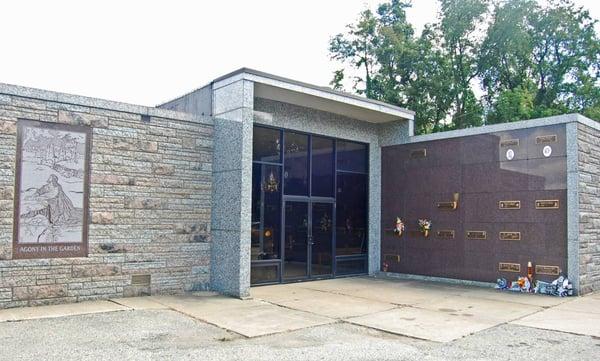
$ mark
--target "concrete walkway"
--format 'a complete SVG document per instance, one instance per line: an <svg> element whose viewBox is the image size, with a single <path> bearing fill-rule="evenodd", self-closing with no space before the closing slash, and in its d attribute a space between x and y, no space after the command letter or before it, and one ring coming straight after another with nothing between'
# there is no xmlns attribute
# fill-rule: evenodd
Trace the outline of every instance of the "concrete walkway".
<svg viewBox="0 0 600 361"><path fill-rule="evenodd" d="M203 293L187 296L159 296L128 298L63 305L16 309L0 310L0 322L133 310L163 310L172 311L247 338L286 333L331 324L345 324L423 340L446 343L504 324L510 324L548 330L600 337L600 295L576 298L558 298L547 296L511 293L475 287L458 286L428 282L362 277L257 287L251 289L252 300L240 300L209 293Z"/></svg>
<svg viewBox="0 0 600 361"><path fill-rule="evenodd" d="M476 287L459 286L429 282L361 277L252 288L252 296L272 304L334 319L339 322L346 322L399 335L439 342L449 342L477 332L503 324L512 322L526 326L600 337L600 299L592 297L580 298L564 298L527 294L519 294ZM567 311L569 317L559 317Z"/></svg>

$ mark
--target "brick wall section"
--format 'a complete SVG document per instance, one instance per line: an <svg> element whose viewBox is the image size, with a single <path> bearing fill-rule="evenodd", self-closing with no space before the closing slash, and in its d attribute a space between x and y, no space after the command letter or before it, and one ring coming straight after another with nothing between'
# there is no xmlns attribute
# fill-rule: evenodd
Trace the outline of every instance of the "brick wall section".
<svg viewBox="0 0 600 361"><path fill-rule="evenodd" d="M579 198L580 208L579 217L580 227L579 244L580 252L579 256L580 268L580 293L584 294L600 290L600 144L598 140L600 136L600 131L594 129L582 124L578 124L579 162Z"/></svg>
<svg viewBox="0 0 600 361"><path fill-rule="evenodd" d="M151 111L151 114L167 114L171 118L151 117L150 122L142 122L140 114L0 94L0 308L69 302L146 294L173 294L209 288L212 145L212 120L169 111ZM75 258L26 260L12 260L13 205L16 155L16 119L24 119L71 124L81 124L93 127L91 164L89 245L89 257ZM151 275L151 287L131 285L131 275Z"/></svg>

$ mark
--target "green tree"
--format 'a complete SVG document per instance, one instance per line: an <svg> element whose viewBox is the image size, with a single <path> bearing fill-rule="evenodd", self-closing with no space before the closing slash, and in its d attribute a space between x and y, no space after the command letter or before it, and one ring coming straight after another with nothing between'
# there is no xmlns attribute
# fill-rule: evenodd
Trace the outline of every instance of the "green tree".
<svg viewBox="0 0 600 361"><path fill-rule="evenodd" d="M376 33L379 40L375 52L378 67L373 79L374 96L380 100L403 106L408 106L408 100L405 93L415 73L416 51L416 45L414 39L414 28L407 22L406 8L410 7L410 2L394 0L388 3L381 4L377 10L377 25Z"/></svg>
<svg viewBox="0 0 600 361"><path fill-rule="evenodd" d="M364 71L364 78L360 76L355 78L354 89L358 94L363 94L370 98L374 98L372 82L372 78L376 61L376 56L375 51L378 45L378 38L376 34L377 21L370 10L365 10L360 15L357 23L348 25L346 34L339 34L331 39L329 49L331 58L340 62L350 64L353 68ZM337 86L343 78L343 70L336 71Z"/></svg>
<svg viewBox="0 0 600 361"><path fill-rule="evenodd" d="M435 23L427 25L418 37L405 14L412 2L405 0L390 0L381 4L373 14L369 9L362 12L356 24L349 25L346 33L335 36L330 43L331 58L343 63L345 67L335 72L332 86L340 90L347 70L360 74L355 78L354 90L369 97L415 110L416 132L423 133L525 119L569 112L579 112L600 121L600 41L595 30L596 23L585 9L573 5L572 0L484 0L439 0L441 10Z"/></svg>
<svg viewBox="0 0 600 361"><path fill-rule="evenodd" d="M454 97L452 93L448 91L452 86L452 79L451 66L449 60L441 50L434 47L435 31L427 25L416 43L416 60L413 65L415 75L406 91L407 99L407 107L415 111L415 133L420 134L445 130L452 126L449 122L448 115L452 106Z"/></svg>
<svg viewBox="0 0 600 361"><path fill-rule="evenodd" d="M542 8L536 1L508 0L496 5L492 21L487 31L479 61L482 85L490 113L489 122L512 121L535 117L572 112L581 112L600 120L591 109L597 105L600 94L599 85L599 40L594 28L596 23L583 8L574 6L571 0L554 0ZM520 114L521 118L517 118L506 112L506 99L523 104L529 102L533 91L533 110ZM517 101L516 96L525 97Z"/></svg>
<svg viewBox="0 0 600 361"><path fill-rule="evenodd" d="M535 106L534 104L537 91L534 84L529 81L513 89L508 89L501 91L495 100L493 109L490 112L487 117L487 121L489 124L518 121L520 120L533 118Z"/></svg>
<svg viewBox="0 0 600 361"><path fill-rule="evenodd" d="M478 70L487 101L491 102L502 91L518 89L530 78L532 70L532 62L533 44L527 17L537 8L535 1L520 0L516 1L509 1L495 7L490 24L480 50L478 65Z"/></svg>
<svg viewBox="0 0 600 361"><path fill-rule="evenodd" d="M476 30L482 25L488 6L488 0L440 0L441 10L439 22L437 26L439 33L438 45L447 57L452 77L452 86L447 90L453 95L452 114L452 123L455 128L460 128L482 125L482 106L476 98L471 83L478 77L477 58L481 45Z"/></svg>

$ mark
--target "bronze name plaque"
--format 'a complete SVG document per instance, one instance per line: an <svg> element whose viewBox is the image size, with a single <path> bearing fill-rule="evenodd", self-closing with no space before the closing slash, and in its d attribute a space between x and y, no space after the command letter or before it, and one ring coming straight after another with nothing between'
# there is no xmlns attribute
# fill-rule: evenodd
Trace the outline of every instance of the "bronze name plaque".
<svg viewBox="0 0 600 361"><path fill-rule="evenodd" d="M499 201L499 209L520 209L521 207L521 202L517 200L513 201L508 200L506 201Z"/></svg>
<svg viewBox="0 0 600 361"><path fill-rule="evenodd" d="M521 233L519 232L513 232L503 231L499 233L499 236L500 240L507 241L517 241L521 240Z"/></svg>
<svg viewBox="0 0 600 361"><path fill-rule="evenodd" d="M410 153L410 158L415 159L421 158L425 158L427 155L427 150L425 149L419 149L415 150L411 150Z"/></svg>
<svg viewBox="0 0 600 361"><path fill-rule="evenodd" d="M438 202L436 205L438 209L445 210L455 210L457 207L457 202Z"/></svg>
<svg viewBox="0 0 600 361"><path fill-rule="evenodd" d="M143 274L139 275L132 275L131 278L131 283L132 285L143 286L150 286L151 282L151 275L149 274Z"/></svg>
<svg viewBox="0 0 600 361"><path fill-rule="evenodd" d="M500 147L518 146L519 146L519 139L508 139L506 140L502 140L500 143Z"/></svg>
<svg viewBox="0 0 600 361"><path fill-rule="evenodd" d="M500 262L498 267L499 271L504 272L512 272L519 273L521 269L521 265L517 263L512 263Z"/></svg>
<svg viewBox="0 0 600 361"><path fill-rule="evenodd" d="M557 135L542 135L544 136L540 136L536 137L536 144L546 144L553 143L557 142Z"/></svg>
<svg viewBox="0 0 600 361"><path fill-rule="evenodd" d="M487 239L487 232L485 231L467 231L467 238L473 240L483 240Z"/></svg>
<svg viewBox="0 0 600 361"><path fill-rule="evenodd" d="M536 199L535 204L536 209L559 209L559 200L537 200Z"/></svg>
<svg viewBox="0 0 600 361"><path fill-rule="evenodd" d="M436 232L438 238L447 239L454 239L455 237L455 231L453 230L440 230Z"/></svg>
<svg viewBox="0 0 600 361"><path fill-rule="evenodd" d="M400 261L400 255L392 254L385 254L384 256L384 260L387 262L394 262L399 263Z"/></svg>
<svg viewBox="0 0 600 361"><path fill-rule="evenodd" d="M535 267L535 273L538 274L546 275L559 276L560 274L560 268L557 266L537 265Z"/></svg>

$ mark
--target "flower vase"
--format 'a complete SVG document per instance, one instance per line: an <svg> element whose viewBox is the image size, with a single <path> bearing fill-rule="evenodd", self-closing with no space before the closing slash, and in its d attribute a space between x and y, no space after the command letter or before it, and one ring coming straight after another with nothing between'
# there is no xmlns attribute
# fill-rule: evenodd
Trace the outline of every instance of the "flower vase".
<svg viewBox="0 0 600 361"><path fill-rule="evenodd" d="M426 239L429 235L429 230L425 229L427 230L423 230L423 234Z"/></svg>

